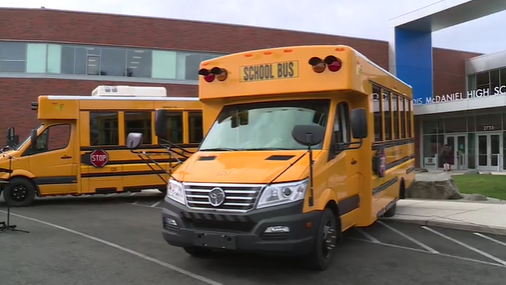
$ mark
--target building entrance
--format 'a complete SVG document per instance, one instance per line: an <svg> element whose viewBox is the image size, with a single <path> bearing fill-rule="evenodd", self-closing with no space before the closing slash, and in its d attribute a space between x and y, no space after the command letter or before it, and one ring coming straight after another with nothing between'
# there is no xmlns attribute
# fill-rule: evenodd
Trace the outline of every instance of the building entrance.
<svg viewBox="0 0 506 285"><path fill-rule="evenodd" d="M477 133L476 138L476 162L477 169L481 170L496 171L501 171L502 165L503 148L502 145L503 142L502 133Z"/></svg>
<svg viewBox="0 0 506 285"><path fill-rule="evenodd" d="M468 147L467 134L453 134L451 135L445 135L445 144L448 144L451 148L453 152L453 159L451 162L451 170L458 170L467 169L468 165L467 163Z"/></svg>

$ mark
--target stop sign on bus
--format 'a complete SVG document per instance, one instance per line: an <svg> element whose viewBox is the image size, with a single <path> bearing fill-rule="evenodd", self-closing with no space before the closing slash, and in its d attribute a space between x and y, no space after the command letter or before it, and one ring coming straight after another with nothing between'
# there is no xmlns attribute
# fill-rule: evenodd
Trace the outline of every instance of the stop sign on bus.
<svg viewBox="0 0 506 285"><path fill-rule="evenodd" d="M96 149L98 150L94 150L90 155L90 161L92 165L96 168L103 168L108 162L108 154L104 150Z"/></svg>

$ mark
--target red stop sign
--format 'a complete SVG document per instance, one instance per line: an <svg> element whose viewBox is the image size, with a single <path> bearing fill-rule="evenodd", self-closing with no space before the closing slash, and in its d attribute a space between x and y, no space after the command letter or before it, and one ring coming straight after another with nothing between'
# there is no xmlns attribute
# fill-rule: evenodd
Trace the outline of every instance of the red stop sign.
<svg viewBox="0 0 506 285"><path fill-rule="evenodd" d="M104 150L96 149L98 150L94 150L90 155L90 161L92 165L96 168L103 168L108 162L108 154Z"/></svg>

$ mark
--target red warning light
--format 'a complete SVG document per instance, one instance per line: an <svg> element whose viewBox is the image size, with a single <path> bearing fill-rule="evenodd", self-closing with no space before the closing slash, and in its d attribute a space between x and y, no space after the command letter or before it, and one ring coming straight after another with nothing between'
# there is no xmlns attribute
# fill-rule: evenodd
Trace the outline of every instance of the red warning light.
<svg viewBox="0 0 506 285"><path fill-rule="evenodd" d="M328 55L324 60L325 64L327 64L328 68L331 72L336 72L340 70L342 66L342 62L339 59L332 55Z"/></svg>

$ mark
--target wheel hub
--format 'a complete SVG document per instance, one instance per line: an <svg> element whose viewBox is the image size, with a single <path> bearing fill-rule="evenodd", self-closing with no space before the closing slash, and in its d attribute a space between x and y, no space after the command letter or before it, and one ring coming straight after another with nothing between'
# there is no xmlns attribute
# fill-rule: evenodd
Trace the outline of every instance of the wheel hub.
<svg viewBox="0 0 506 285"><path fill-rule="evenodd" d="M336 230L334 224L330 221L326 221L324 225L322 233L323 235L322 251L323 255L325 258L329 258L336 245L337 237Z"/></svg>
<svg viewBox="0 0 506 285"><path fill-rule="evenodd" d="M12 199L18 202L22 201L27 198L28 190L26 187L22 186L14 186L10 194Z"/></svg>

